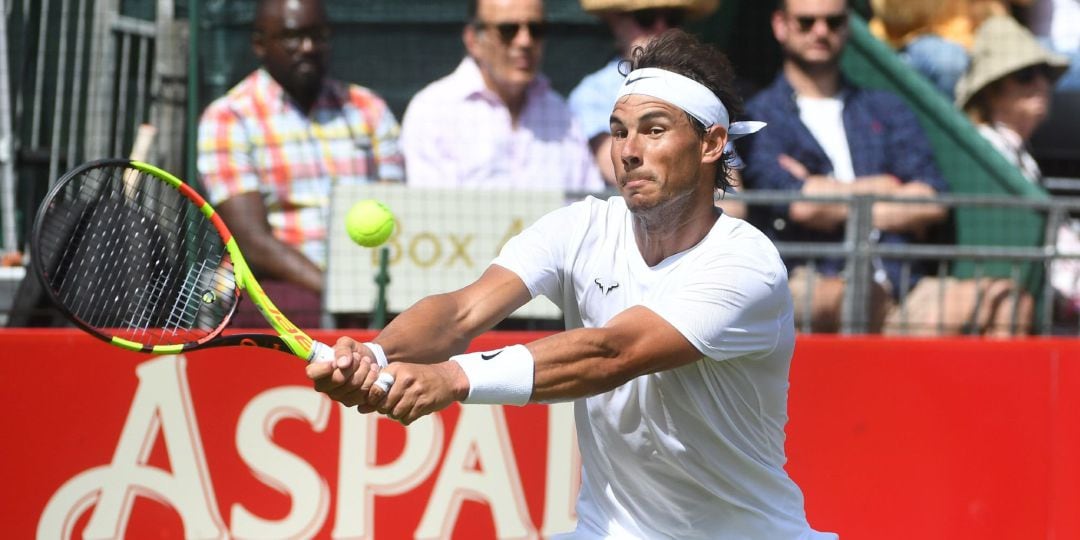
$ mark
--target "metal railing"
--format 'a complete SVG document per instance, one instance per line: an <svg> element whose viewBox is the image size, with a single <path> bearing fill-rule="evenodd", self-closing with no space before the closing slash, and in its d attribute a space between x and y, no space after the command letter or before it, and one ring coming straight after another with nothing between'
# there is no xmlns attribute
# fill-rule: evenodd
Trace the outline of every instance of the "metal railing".
<svg viewBox="0 0 1080 540"><path fill-rule="evenodd" d="M842 260L841 276L846 280L838 332L849 334L867 333L874 330L869 323L875 278L875 260L900 261L899 281L892 284L899 293L896 305L900 322L914 328L930 324L906 312L906 294L912 286L919 266L925 276L978 280L991 277L1010 280L1018 285L1010 293L1013 307L1011 330L1016 333L1080 335L1080 324L1073 320L1066 322L1056 316L1057 295L1049 277L1053 262L1080 259L1080 249L1063 253L1057 246L1057 232L1061 224L1080 214L1080 198L1050 198L1037 200L1002 196L942 195L933 199L911 199L865 196L806 197L798 193L755 191L729 196L731 200L755 207L784 205L801 201L844 204L849 208L841 239L834 241L776 241L777 248L785 259L802 259L812 266L828 259ZM938 204L952 209L956 213L981 214L985 221L1002 230L973 238L965 232L973 227L967 216L960 222L960 244L922 242L901 245L877 243L873 237L872 205L884 202L906 204ZM1038 310L1031 321L1020 320L1014 308L1020 295L1029 295ZM799 330L811 333L813 321L803 312ZM15 284L0 279L0 295L13 293ZM0 301L0 318L7 313ZM957 333L938 328L938 334ZM986 299L976 297L976 305ZM1008 235L1022 229L1022 234Z"/></svg>
<svg viewBox="0 0 1080 540"><path fill-rule="evenodd" d="M911 278L913 265L920 264L934 268L926 274L942 278L958 274L957 266L963 263L968 267L964 277L976 280L987 277L1007 278L1019 285L1012 292L1012 304L1015 308L1019 296L1025 292L1032 294L1037 307L1031 331L1040 334L1065 333L1080 334L1080 327L1062 327L1062 321L1055 319L1055 288L1048 277L1053 261L1080 259L1080 252L1060 252L1056 244L1059 226L1080 213L1080 197L1033 199L1002 196L945 194L929 199L870 196L804 196L796 192L753 191L728 196L751 207L769 205L783 205L803 201L848 205L844 239L838 242L794 242L776 241L777 249L785 259L806 259L810 265L827 258L844 259L842 275L846 281L840 327L841 333L864 333L868 331L870 288L874 281L873 260L900 260L902 266L901 281ZM1042 222L1037 241L1024 245L956 244L946 245L939 242L912 243L903 245L878 243L873 240L872 207L876 203L922 204L932 203L944 206L953 211L1001 212L1003 220L1019 212ZM911 282L891 284L901 292L897 304L902 306ZM810 320L803 316L801 331L809 331ZM1014 331L1023 326L1013 311ZM1006 229L1011 225L1006 222L1000 225ZM984 299L976 297L976 305Z"/></svg>

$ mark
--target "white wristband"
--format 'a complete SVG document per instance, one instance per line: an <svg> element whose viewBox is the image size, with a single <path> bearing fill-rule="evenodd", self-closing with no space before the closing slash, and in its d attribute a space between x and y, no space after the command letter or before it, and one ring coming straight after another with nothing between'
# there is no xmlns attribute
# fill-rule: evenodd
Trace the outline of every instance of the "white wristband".
<svg viewBox="0 0 1080 540"><path fill-rule="evenodd" d="M380 368L386 367L388 363L387 357L382 347L374 342L367 342L362 344L368 348L372 353L372 354Z"/></svg>
<svg viewBox="0 0 1080 540"><path fill-rule="evenodd" d="M450 360L459 363L469 381L470 386L469 393L463 403L470 404L503 404L526 405L532 395L534 378L534 360L529 350L523 345L515 345L496 350L451 356Z"/></svg>

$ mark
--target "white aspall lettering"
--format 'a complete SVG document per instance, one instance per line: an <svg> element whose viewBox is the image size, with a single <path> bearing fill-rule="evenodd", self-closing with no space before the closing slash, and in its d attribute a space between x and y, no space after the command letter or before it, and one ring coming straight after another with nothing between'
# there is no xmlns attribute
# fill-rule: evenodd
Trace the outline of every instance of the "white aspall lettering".
<svg viewBox="0 0 1080 540"><path fill-rule="evenodd" d="M239 502L232 506L230 521L233 536L243 538L311 538L321 529L326 519L330 504L330 494L325 480L312 465L274 443L272 437L274 428L280 420L295 419L309 423L316 432L325 431L332 408L329 399L304 387L292 386L269 389L256 396L243 410L237 427L236 444L240 456L260 481L278 491L289 495L292 501L288 515L281 519L271 520L253 514Z"/></svg>
<svg viewBox="0 0 1080 540"><path fill-rule="evenodd" d="M300 385L269 388L251 399L239 416L235 441L238 454L256 479L289 497L292 503L285 517L271 519L256 514L242 501L231 504L228 527L221 517L190 394L184 356L163 356L143 363L135 369L139 382L110 462L79 473L60 486L48 502L38 521L37 538L47 540L73 538L75 524L89 512L83 538L124 538L135 497L148 497L177 511L186 538L307 538L324 530L332 502L327 483L321 469L272 441L275 425L284 420L299 420L324 433L335 405L325 396ZM532 524L502 406L463 406L444 454L444 422L439 415L429 415L403 428L376 414L362 415L337 404L341 422L337 489L331 536L335 538L372 538L376 529L375 498L399 496L428 481L442 458L443 463L420 521L412 535L416 538L447 538L454 530L463 501L472 500L489 505L498 538L536 538L538 533ZM546 484L542 536L573 529L579 465L571 402L548 407ZM379 422L388 428L405 430L405 442L399 455L384 463L376 463ZM164 440L167 464L159 468L148 463L157 440ZM382 528L403 532L414 525L392 522L393 515Z"/></svg>
<svg viewBox="0 0 1080 540"><path fill-rule="evenodd" d="M376 496L396 496L411 490L426 480L434 469L442 452L444 426L439 415L426 416L404 428L406 434L405 445L400 455L390 463L376 464L377 428L379 422L393 422L376 414L362 415L341 406L341 437L339 457L338 497L336 507L336 522L332 533L334 538L374 538L375 523L374 500Z"/></svg>
<svg viewBox="0 0 1080 540"><path fill-rule="evenodd" d="M147 496L176 509L184 525L186 536L196 538L226 538L226 529L219 514L187 383L186 360L183 356L166 356L141 364L136 370L139 383L110 464L92 468L71 478L50 498L38 523L37 539L70 538L75 521L90 507L95 507L84 532L84 538L123 538L135 496ZM159 434L164 438L171 472L146 465Z"/></svg>
<svg viewBox="0 0 1080 540"><path fill-rule="evenodd" d="M536 539L536 532L531 523L523 490L502 407L471 405L463 407L445 456L430 499L414 536L418 539L448 538L464 500L474 500L486 503L491 507L497 537L503 539Z"/></svg>

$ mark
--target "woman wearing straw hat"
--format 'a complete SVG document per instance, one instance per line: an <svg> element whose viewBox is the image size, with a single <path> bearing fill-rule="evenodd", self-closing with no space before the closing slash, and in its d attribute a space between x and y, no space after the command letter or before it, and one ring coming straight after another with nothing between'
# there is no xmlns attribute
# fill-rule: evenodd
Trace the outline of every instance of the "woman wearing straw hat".
<svg viewBox="0 0 1080 540"><path fill-rule="evenodd" d="M1052 53L1040 45L1032 34L1011 17L1004 16L990 18L980 26L975 38L971 65L957 85L957 103L975 125L979 133L1030 181L1038 184L1042 178L1040 168L1028 149L1030 138L1049 113L1053 85L1068 69L1069 59ZM1057 260L1051 264L1051 282L1059 293L1060 313L1074 319L1080 308L1080 260ZM1080 221L1071 220L1058 230L1056 246L1060 252L1080 252Z"/></svg>
<svg viewBox="0 0 1080 540"><path fill-rule="evenodd" d="M1041 176L1038 166L1026 148L1029 139L1048 114L1053 83L1067 70L1068 60L1045 49L1035 40L1034 36L1011 17L1003 16L989 19L981 25L975 39L971 65L957 85L957 104L978 128L979 132L1031 181L1038 182Z"/></svg>

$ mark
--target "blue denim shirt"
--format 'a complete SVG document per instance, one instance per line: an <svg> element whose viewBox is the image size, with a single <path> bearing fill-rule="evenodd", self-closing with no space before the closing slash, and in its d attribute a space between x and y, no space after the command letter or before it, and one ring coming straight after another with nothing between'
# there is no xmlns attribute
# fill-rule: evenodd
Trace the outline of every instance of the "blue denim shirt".
<svg viewBox="0 0 1080 540"><path fill-rule="evenodd" d="M840 96L844 104L842 117L856 177L879 174L892 174L904 182L918 180L931 186L939 193L949 190L937 167L932 149L913 111L896 95L891 92L857 88L844 81ZM781 73L771 85L762 90L746 104L747 119L766 121L769 125L758 134L738 140L738 148L746 164L743 174L744 187L749 190L801 190L803 182L778 165L778 155L783 153L802 163L812 175L831 174L833 167L824 150L800 119L794 89ZM838 242L843 240L844 227L828 233L808 229L789 221L787 205L767 207L758 206L751 209L750 220L774 240L805 242ZM883 267L894 288L899 294L901 262L897 260L884 260ZM828 275L837 275L843 268L843 259L819 260L818 271ZM887 244L905 244L912 240L907 234L881 232L879 242ZM913 285L923 273L914 264L908 285ZM787 264L791 267L802 264L804 260L788 259Z"/></svg>

